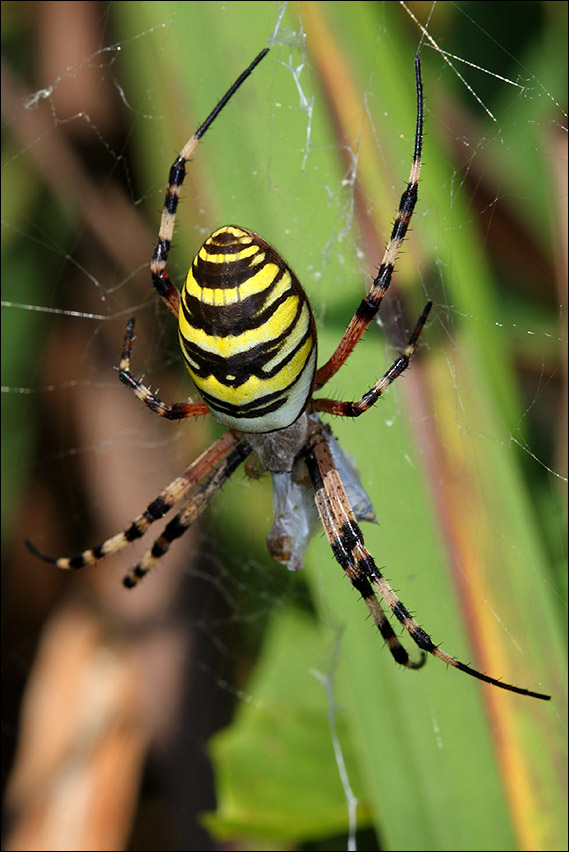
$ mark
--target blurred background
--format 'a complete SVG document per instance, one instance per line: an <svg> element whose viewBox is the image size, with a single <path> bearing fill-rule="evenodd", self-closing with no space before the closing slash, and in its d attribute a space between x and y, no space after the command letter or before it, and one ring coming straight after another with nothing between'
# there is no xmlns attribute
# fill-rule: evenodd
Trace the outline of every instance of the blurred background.
<svg viewBox="0 0 569 852"><path fill-rule="evenodd" d="M566 614L567 338L567 90L566 5L557 3L172 3L3 3L3 176L2 447L4 846L8 849L506 849L565 849ZM431 659L420 673L397 669L318 531L301 573L292 575L270 559L264 543L272 522L270 480L249 481L241 470L151 576L129 593L120 580L161 531L93 568L69 575L36 560L23 546L26 537L52 555L74 555L121 530L222 431L208 418L174 425L154 416L118 383L116 372L126 320L137 317L133 370L170 402L192 394L179 354L174 320L152 290L148 266L156 239L169 167L176 154L235 78L266 44L272 51L228 106L195 153L184 187L168 272L179 287L200 244L218 226L231 223L254 229L277 248L304 285L317 317L321 364L331 354L376 271L411 164L415 120L414 53L422 57L426 110L423 166L417 209L381 317L325 392L338 399L357 399L391 363L428 297L435 305L412 367L372 411L353 423L332 421L334 432L356 461L380 523L365 528L366 543L404 602L443 649L480 670L553 697L548 705L486 687Z"/></svg>

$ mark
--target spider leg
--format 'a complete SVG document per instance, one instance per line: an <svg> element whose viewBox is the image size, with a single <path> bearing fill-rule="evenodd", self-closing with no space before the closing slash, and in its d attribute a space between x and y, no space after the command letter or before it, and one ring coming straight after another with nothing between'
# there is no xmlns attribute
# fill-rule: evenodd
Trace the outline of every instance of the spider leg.
<svg viewBox="0 0 569 852"><path fill-rule="evenodd" d="M128 528L94 547L72 557L53 558L38 550L28 538L26 544L32 553L47 562L65 570L77 569L94 564L104 557L120 551L128 544L143 536L153 523L161 518L175 505L182 500L193 487L239 442L240 438L229 430L189 466L183 474L172 481L147 507L144 512L134 519Z"/></svg>
<svg viewBox="0 0 569 852"><path fill-rule="evenodd" d="M356 530L363 548L363 538L347 497L328 445L325 440L320 440L305 458L314 489L315 502L324 530L331 545L334 556L354 586L360 593L374 621L396 662L406 667L415 669L423 666L426 660L426 653L422 651L419 660L413 661L397 637L375 594L367 571L363 569L350 551L346 548L344 526Z"/></svg>
<svg viewBox="0 0 569 852"><path fill-rule="evenodd" d="M123 585L127 588L133 588L156 564L167 552L174 541L182 536L202 513L217 492L231 476L236 469L251 452L251 448L245 443L239 443L227 456L218 468L211 471L199 484L196 490L189 499L186 505L167 525L164 530L141 560L123 579Z"/></svg>
<svg viewBox="0 0 569 852"><path fill-rule="evenodd" d="M172 283L166 270L166 266L173 235L176 215L181 189L186 173L186 164L201 139L212 123L238 89L268 52L267 48L261 52L237 79L207 118L188 141L170 168L169 179L161 220L158 239L151 260L151 274L154 287L172 313L178 318L180 303L180 293Z"/></svg>
<svg viewBox="0 0 569 852"><path fill-rule="evenodd" d="M163 402L153 394L151 390L131 373L131 355L134 333L135 319L131 318L127 324L123 345L123 349L119 369L119 379L153 412L170 420L178 420L203 415L210 413L206 403L202 401L189 403L180 403L168 404Z"/></svg>
<svg viewBox="0 0 569 852"><path fill-rule="evenodd" d="M421 164L423 125L423 91L419 56L415 56L415 69L417 100L417 112L413 162L407 187L402 195L392 232L376 277L368 294L362 301L335 351L329 360L316 371L314 390L318 390L341 368L361 338L368 326L379 310L382 301L390 285L395 263L409 225L418 198L418 186Z"/></svg>
<svg viewBox="0 0 569 852"><path fill-rule="evenodd" d="M318 399L313 401L313 406L315 410L346 417L356 417L368 410L379 398L389 385L399 377L408 366L415 349L418 338L425 323L433 303L429 301L425 307L418 321L403 353L397 358L389 369L379 381L357 402L346 402L329 399Z"/></svg>
<svg viewBox="0 0 569 852"><path fill-rule="evenodd" d="M385 617L382 610L379 617L377 613L379 603L374 594L374 589L387 605L421 650L423 657L426 652L476 678L505 690L548 701L550 696L523 689L488 676L464 664L437 647L399 599L376 565L371 555L365 546L363 536L355 518L326 442L323 438L316 436L314 445L307 455L306 460L315 491L315 500L322 523L336 559L354 586L361 594L381 633L385 637L383 621ZM396 645L391 637L386 641L396 661L409 666L407 655L396 638Z"/></svg>

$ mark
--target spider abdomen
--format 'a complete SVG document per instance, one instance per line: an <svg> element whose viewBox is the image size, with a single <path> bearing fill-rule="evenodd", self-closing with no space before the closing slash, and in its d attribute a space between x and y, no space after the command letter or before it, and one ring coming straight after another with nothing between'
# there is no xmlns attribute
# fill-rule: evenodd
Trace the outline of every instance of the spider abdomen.
<svg viewBox="0 0 569 852"><path fill-rule="evenodd" d="M316 334L312 310L302 287L294 274L274 249L253 232L234 226L226 226L213 233L205 242L192 262L182 293L179 314L179 339L188 371L215 419L223 425L245 432L267 432L285 428L295 421L305 407L311 392L316 363Z"/></svg>

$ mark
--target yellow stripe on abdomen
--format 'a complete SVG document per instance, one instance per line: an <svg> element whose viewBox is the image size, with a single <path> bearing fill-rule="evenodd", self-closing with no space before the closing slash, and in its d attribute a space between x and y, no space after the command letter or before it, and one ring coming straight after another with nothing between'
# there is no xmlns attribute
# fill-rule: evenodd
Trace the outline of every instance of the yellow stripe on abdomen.
<svg viewBox="0 0 569 852"><path fill-rule="evenodd" d="M312 311L302 287L292 272L275 251L256 234L233 226L228 226L217 231L208 238L194 259L183 290L179 314L179 337L187 369L218 423L247 432L266 432L284 428L292 423L304 409L311 391L316 362L316 335Z"/></svg>

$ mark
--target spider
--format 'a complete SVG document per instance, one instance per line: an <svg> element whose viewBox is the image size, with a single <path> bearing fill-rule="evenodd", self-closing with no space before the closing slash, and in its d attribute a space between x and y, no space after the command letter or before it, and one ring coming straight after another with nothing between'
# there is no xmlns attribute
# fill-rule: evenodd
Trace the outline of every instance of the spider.
<svg viewBox="0 0 569 852"><path fill-rule="evenodd" d="M403 350L385 373L357 402L313 397L341 368L378 312L391 281L394 266L416 204L421 163L423 124L423 91L419 56L415 58L417 109L413 160L407 186L401 197L394 225L379 270L366 297L362 300L332 357L317 370L317 330L308 297L291 269L270 245L252 231L232 225L219 228L206 240L194 258L181 294L170 280L166 267L186 165L202 137L248 76L268 53L267 47L249 64L186 144L171 166L158 238L150 266L154 288L177 319L180 345L185 363L203 401L165 404L130 371L135 319L127 323L118 377L151 411L172 421L209 414L229 430L160 493L127 529L72 558L50 558L27 540L28 547L40 558L63 569L80 569L118 551L139 537L183 499L187 501L139 563L122 580L127 589L136 585L190 526L241 463L248 458L247 471L269 470L273 479L275 522L267 540L270 555L293 570L300 568L311 530L319 517L336 560L362 598L397 664L413 669L421 668L428 653L465 673L500 688L547 701L551 697L505 683L469 667L437 647L394 592L367 549L357 521L374 519L373 508L348 457L343 452L318 412L354 418L368 410L408 366L433 304L428 300ZM389 623L382 600L421 650L419 660L412 660Z"/></svg>

